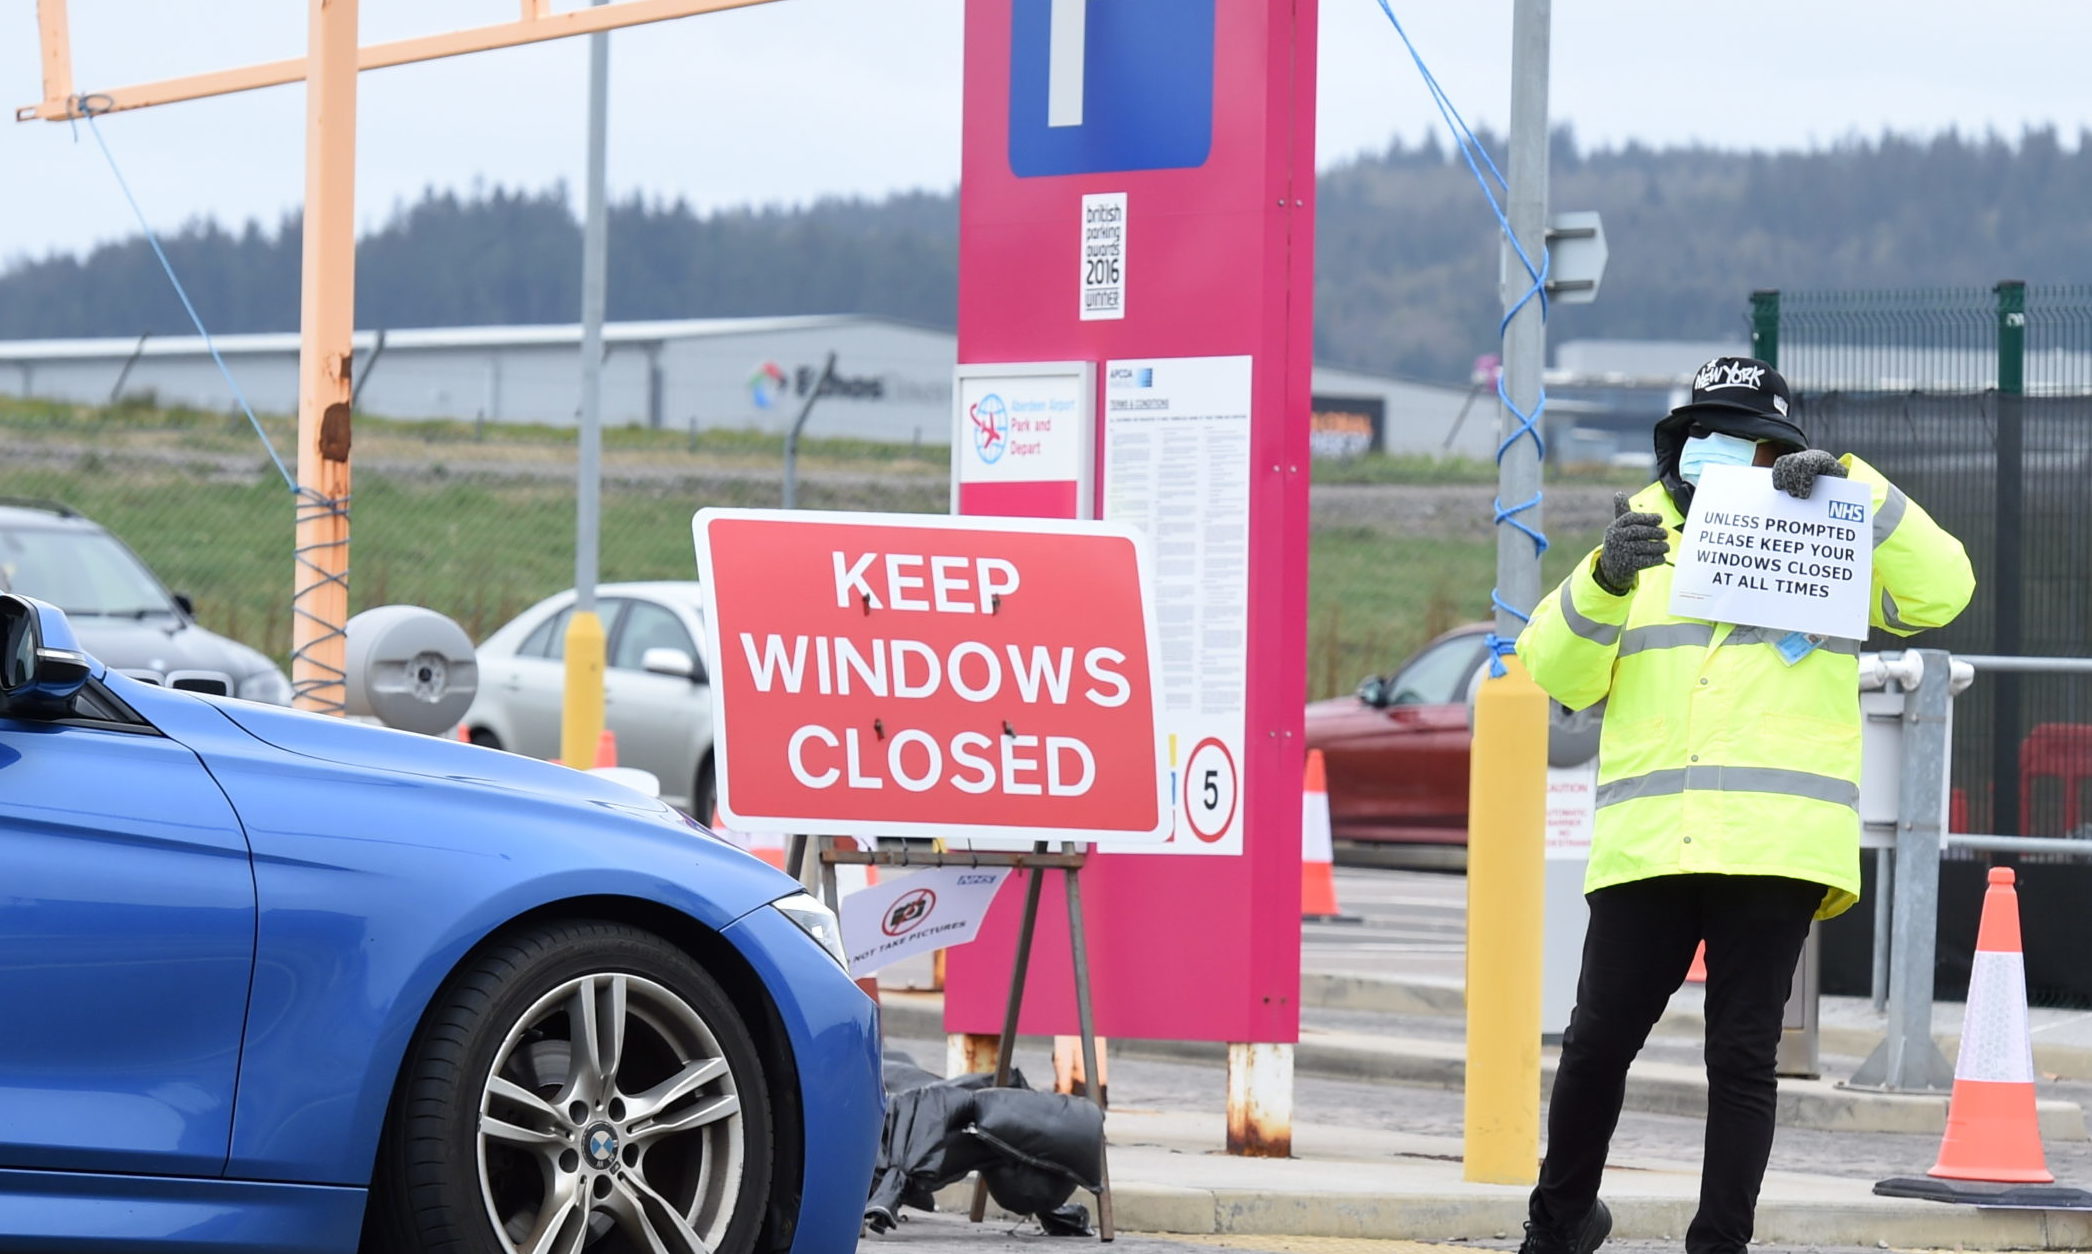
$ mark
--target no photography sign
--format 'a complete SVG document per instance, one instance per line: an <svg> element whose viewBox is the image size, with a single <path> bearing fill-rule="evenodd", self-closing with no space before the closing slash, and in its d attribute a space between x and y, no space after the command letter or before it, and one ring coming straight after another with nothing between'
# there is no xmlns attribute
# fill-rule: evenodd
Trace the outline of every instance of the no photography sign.
<svg viewBox="0 0 2092 1254"><path fill-rule="evenodd" d="M1160 844L1172 827L1151 665L1156 653L1143 540L1128 527L1097 522L705 509L693 521L704 591L721 819L735 830L840 835L1087 841L1131 849Z"/></svg>

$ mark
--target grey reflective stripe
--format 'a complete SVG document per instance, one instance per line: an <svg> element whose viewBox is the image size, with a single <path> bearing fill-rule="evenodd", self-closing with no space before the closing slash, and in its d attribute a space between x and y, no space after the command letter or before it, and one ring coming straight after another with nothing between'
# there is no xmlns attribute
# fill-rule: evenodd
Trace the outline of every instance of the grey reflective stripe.
<svg viewBox="0 0 2092 1254"><path fill-rule="evenodd" d="M1597 809L1647 797L1682 794L1687 791L1738 792L1781 795L1825 802L1858 809L1860 787L1851 781L1806 772L1774 768L1709 766L1693 766L1663 770L1600 784L1595 792Z"/></svg>
<svg viewBox="0 0 2092 1254"><path fill-rule="evenodd" d="M1723 642L1724 647L1735 645L1766 644L1775 645L1791 633L1786 631L1757 627L1737 627ZM1835 637L1825 637L1815 646L1818 650L1857 657L1861 651L1861 641Z"/></svg>
<svg viewBox="0 0 2092 1254"><path fill-rule="evenodd" d="M1884 501L1874 518L1872 529L1873 546L1878 547L1890 537L1899 525L1906 512L1909 502L1905 493L1891 484Z"/></svg>
<svg viewBox="0 0 2092 1254"><path fill-rule="evenodd" d="M1621 638L1619 656L1623 658L1639 652L1682 647L1705 647L1712 643L1714 627L1703 623L1672 623L1628 629Z"/></svg>
<svg viewBox="0 0 2092 1254"><path fill-rule="evenodd" d="M1621 627L1617 625L1603 624L1584 615L1575 606L1572 593L1573 579L1563 582L1559 597L1560 610L1564 620L1574 634L1583 639L1600 646L1610 646L1620 639Z"/></svg>
<svg viewBox="0 0 2092 1254"><path fill-rule="evenodd" d="M1884 588L1881 595L1881 610L1884 624L1889 628L1907 632L1917 630L1900 618L1897 603L1888 589Z"/></svg>

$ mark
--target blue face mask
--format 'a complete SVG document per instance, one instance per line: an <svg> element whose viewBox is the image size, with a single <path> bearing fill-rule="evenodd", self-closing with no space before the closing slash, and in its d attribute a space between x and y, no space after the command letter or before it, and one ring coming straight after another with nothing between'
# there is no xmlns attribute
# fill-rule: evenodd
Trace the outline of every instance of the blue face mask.
<svg viewBox="0 0 2092 1254"><path fill-rule="evenodd" d="M1749 466L1755 463L1757 445L1755 441L1715 432L1690 438L1684 445L1679 458L1679 475L1688 483L1697 484L1705 467L1721 465Z"/></svg>

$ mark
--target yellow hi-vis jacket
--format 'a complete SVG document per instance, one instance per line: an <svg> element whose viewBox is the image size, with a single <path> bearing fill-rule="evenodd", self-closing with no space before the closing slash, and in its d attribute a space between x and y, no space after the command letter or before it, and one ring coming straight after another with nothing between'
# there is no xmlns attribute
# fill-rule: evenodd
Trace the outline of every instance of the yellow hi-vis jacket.
<svg viewBox="0 0 2092 1254"><path fill-rule="evenodd" d="M1791 633L1676 617L1669 609L1674 569L1670 562L1643 570L1628 595L1614 596L1595 581L1596 551L1535 610L1517 649L1535 681L1564 706L1579 710L1607 698L1598 765L1596 820L1585 891L1662 875L1700 873L1783 876L1826 885L1818 918L1830 918L1856 903L1860 887L1858 806L1861 752L1856 640L1829 639L1790 665L1777 644ZM1973 574L1962 545L1874 468L1849 455L1842 459L1852 481L1871 484L1873 505L1872 624L1902 636L1949 623L1967 605L1974 588ZM1673 531L1673 562L1682 518L1661 483L1637 493L1630 508L1660 515Z"/></svg>

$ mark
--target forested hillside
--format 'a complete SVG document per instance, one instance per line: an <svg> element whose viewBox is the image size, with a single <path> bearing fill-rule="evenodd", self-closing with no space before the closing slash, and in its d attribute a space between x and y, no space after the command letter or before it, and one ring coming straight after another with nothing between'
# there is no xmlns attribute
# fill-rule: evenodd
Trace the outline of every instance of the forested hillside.
<svg viewBox="0 0 2092 1254"><path fill-rule="evenodd" d="M1551 337L1741 338L1745 297L1752 288L1899 287L2025 279L2034 283L2092 282L2092 143L2043 130L2009 141L1994 137L1878 138L1809 151L1753 153L1700 148L1583 150L1566 132L1555 138L1554 205L1603 211L1613 256L1600 301L1556 310ZM916 194L698 215L683 204L629 199L612 209L609 309L615 319L860 311L949 327L956 290L956 210L952 195ZM1326 172L1321 181L1317 341L1322 360L1431 378L1462 379L1475 355L1495 348L1495 225L1466 166L1439 145L1397 145ZM389 327L571 321L577 316L580 235L567 190L428 191L359 245L358 325ZM18 258L0 269L0 338L183 333L188 325L142 239L71 255ZM197 223L170 234L166 245L212 329L222 332L293 329L297 318L298 220L273 225Z"/></svg>

